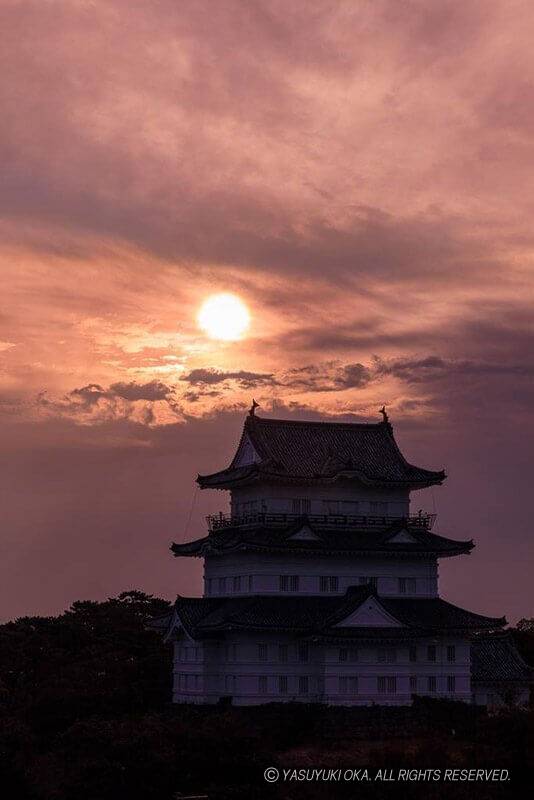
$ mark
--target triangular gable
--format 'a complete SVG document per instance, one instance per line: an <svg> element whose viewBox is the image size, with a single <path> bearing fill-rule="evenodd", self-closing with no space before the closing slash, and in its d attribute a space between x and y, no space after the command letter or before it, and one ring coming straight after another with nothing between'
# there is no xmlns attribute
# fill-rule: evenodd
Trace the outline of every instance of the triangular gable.
<svg viewBox="0 0 534 800"><path fill-rule="evenodd" d="M233 467L238 467L247 465L257 463L261 460L248 435L244 435L239 446L233 462Z"/></svg>
<svg viewBox="0 0 534 800"><path fill-rule="evenodd" d="M178 613L175 608L167 631L163 638L164 643L181 639L185 639L192 642L196 640L190 635L181 621Z"/></svg>
<svg viewBox="0 0 534 800"><path fill-rule="evenodd" d="M370 597L361 603L360 606L343 619L338 621L333 627L404 627L401 623L387 612L375 597Z"/></svg>
<svg viewBox="0 0 534 800"><path fill-rule="evenodd" d="M388 544L393 543L410 543L417 544L418 540L411 534L405 529L403 529L387 540Z"/></svg>
<svg viewBox="0 0 534 800"><path fill-rule="evenodd" d="M304 540L321 541L320 537L315 534L308 525L304 525L295 533L287 537L287 540Z"/></svg>

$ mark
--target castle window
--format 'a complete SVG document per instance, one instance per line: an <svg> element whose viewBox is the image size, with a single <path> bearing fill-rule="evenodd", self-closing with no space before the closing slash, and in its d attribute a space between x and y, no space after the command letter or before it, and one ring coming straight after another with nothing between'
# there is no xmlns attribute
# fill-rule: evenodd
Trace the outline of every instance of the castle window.
<svg viewBox="0 0 534 800"><path fill-rule="evenodd" d="M287 676L283 675L284 676L279 676L278 680L279 694L287 694L288 692L288 680Z"/></svg>
<svg viewBox="0 0 534 800"><path fill-rule="evenodd" d="M339 653L339 662L347 662L353 663L358 661L358 650L355 648L346 649L348 648L340 648Z"/></svg>
<svg viewBox="0 0 534 800"><path fill-rule="evenodd" d="M456 683L455 676L448 676L447 679L447 691L450 693L454 693L456 690Z"/></svg>
<svg viewBox="0 0 534 800"><path fill-rule="evenodd" d="M225 594L226 592L226 579L224 578L219 578L218 581L219 594Z"/></svg>
<svg viewBox="0 0 534 800"><path fill-rule="evenodd" d="M434 645L428 645L427 650L427 660L430 662L436 662L437 658L437 653L436 646Z"/></svg>
<svg viewBox="0 0 534 800"><path fill-rule="evenodd" d="M225 690L229 693L235 693L236 676L231 675L227 675L225 681Z"/></svg>
<svg viewBox="0 0 534 800"><path fill-rule="evenodd" d="M416 594L416 580L413 578L398 578L398 587L399 593L404 594L406 593L411 594Z"/></svg>
<svg viewBox="0 0 534 800"><path fill-rule="evenodd" d="M437 683L436 676L428 676L427 683L428 692L432 693L436 693L437 689Z"/></svg>
<svg viewBox="0 0 534 800"><path fill-rule="evenodd" d="M372 515L378 515L382 516L387 514L387 502L379 501L374 501L370 503L370 510Z"/></svg>
<svg viewBox="0 0 534 800"><path fill-rule="evenodd" d="M450 644L447 648L447 661L452 663L456 661L456 655L455 646Z"/></svg>
<svg viewBox="0 0 534 800"><path fill-rule="evenodd" d="M241 576L237 576L233 578L233 591L236 593L241 591Z"/></svg>
<svg viewBox="0 0 534 800"><path fill-rule="evenodd" d="M320 592L337 592L339 584L338 577L336 576L320 576Z"/></svg>
<svg viewBox="0 0 534 800"><path fill-rule="evenodd" d="M417 646L413 645L409 647L409 661L412 662L416 662L417 660Z"/></svg>
<svg viewBox="0 0 534 800"><path fill-rule="evenodd" d="M399 578L398 581L399 586L398 584L399 593L403 594L406 593L406 578Z"/></svg>
<svg viewBox="0 0 534 800"><path fill-rule="evenodd" d="M339 501L329 500L323 500L323 509L325 514L330 515L339 515Z"/></svg>
<svg viewBox="0 0 534 800"><path fill-rule="evenodd" d="M261 642L258 646L258 659L261 661L267 661L268 655L268 648L267 644Z"/></svg>
<svg viewBox="0 0 534 800"><path fill-rule="evenodd" d="M357 515L359 510L359 505L358 501L341 501L341 510L342 514L347 515Z"/></svg>
<svg viewBox="0 0 534 800"><path fill-rule="evenodd" d="M301 498L299 499L292 499L292 512L295 514L305 514L310 513L311 509L311 499L306 499Z"/></svg>
<svg viewBox="0 0 534 800"><path fill-rule="evenodd" d="M292 575L292 576L283 575L279 577L279 589L281 592L292 591L299 591L299 576Z"/></svg>
<svg viewBox="0 0 534 800"><path fill-rule="evenodd" d="M417 690L417 676L415 675L411 675L409 680L410 686L410 691L412 692L416 692Z"/></svg>
<svg viewBox="0 0 534 800"><path fill-rule="evenodd" d="M287 662L288 660L288 645L286 644L280 644L279 647L279 661L282 662Z"/></svg>
<svg viewBox="0 0 534 800"><path fill-rule="evenodd" d="M303 643L304 644L299 644L298 649L298 658L299 662L309 662L309 648L307 644Z"/></svg>
<svg viewBox="0 0 534 800"><path fill-rule="evenodd" d="M396 649L387 647L383 647L378 649L377 654L377 659L379 663L396 663L397 659Z"/></svg>
<svg viewBox="0 0 534 800"><path fill-rule="evenodd" d="M267 676L259 676L258 683L258 689L260 694L267 694Z"/></svg>
<svg viewBox="0 0 534 800"><path fill-rule="evenodd" d="M396 693L396 676L378 676L377 681L377 687L378 693L384 694L386 693L390 694L392 693Z"/></svg>
<svg viewBox="0 0 534 800"><path fill-rule="evenodd" d="M253 590L253 576L251 575L249 576L248 577L248 588L249 592L252 592Z"/></svg>
<svg viewBox="0 0 534 800"><path fill-rule="evenodd" d="M299 695L304 695L308 694L309 690L309 680L308 676L299 676Z"/></svg>
<svg viewBox="0 0 534 800"><path fill-rule="evenodd" d="M344 694L357 694L358 690L358 676L340 676L339 681L339 693Z"/></svg>
<svg viewBox="0 0 534 800"><path fill-rule="evenodd" d="M359 584L362 585L370 584L374 589L376 589L378 585L378 578L376 577L360 577L359 580Z"/></svg>

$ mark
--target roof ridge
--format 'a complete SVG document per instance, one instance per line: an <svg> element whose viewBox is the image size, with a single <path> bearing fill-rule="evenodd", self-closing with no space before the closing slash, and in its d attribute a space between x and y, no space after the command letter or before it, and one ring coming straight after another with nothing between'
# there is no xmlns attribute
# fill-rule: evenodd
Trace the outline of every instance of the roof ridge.
<svg viewBox="0 0 534 800"><path fill-rule="evenodd" d="M354 422L331 420L299 420L276 418L262 417L256 415L247 417L248 425L258 422L270 424L273 423L293 425L311 425L324 426L333 425L353 427L372 428L384 428L388 425L382 421L376 422Z"/></svg>

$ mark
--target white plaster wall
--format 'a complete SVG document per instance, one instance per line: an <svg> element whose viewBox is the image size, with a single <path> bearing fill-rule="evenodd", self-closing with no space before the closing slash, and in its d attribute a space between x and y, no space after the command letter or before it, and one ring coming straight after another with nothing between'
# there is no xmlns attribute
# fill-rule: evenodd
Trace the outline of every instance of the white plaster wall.
<svg viewBox="0 0 534 800"><path fill-rule="evenodd" d="M384 704L407 704L411 702L413 692L410 688L410 676L417 676L417 693L471 701L470 673L470 645L465 639L451 637L421 640L417 644L417 662L410 662L408 642L390 645L395 652L395 663L383 663L378 660L378 645L360 645L357 649L357 662L339 662L339 646L309 643L309 662L300 662L298 656L298 642L289 635L236 634L218 642L198 643L183 640L175 644L174 673L174 702L216 703L221 697L231 696L233 704L242 705L296 701L349 705ZM382 694L377 691L377 676L396 676L397 690L395 694ZM339 676L358 676L358 693L340 693ZM437 645L437 662L427 662L427 644ZM306 695L299 694L299 676L308 676L309 690ZM278 678L281 674L287 677L288 694L280 694ZM288 662L279 661L279 644L288 645ZM456 677L455 693L451 695L447 690L447 678L450 674ZM447 647L454 643L456 650L455 663L447 662ZM436 693L428 692L427 676L436 676ZM267 645L267 660L260 661L258 644ZM259 676L267 678L267 693L259 693ZM184 675L189 676L189 688L185 690ZM231 677L231 691L226 677ZM184 651L189 656L183 660Z"/></svg>
<svg viewBox="0 0 534 800"><path fill-rule="evenodd" d="M233 577L241 576L241 594L280 594L280 584L279 579L281 575L299 575L299 591L287 594L316 595L328 594L320 591L320 576L338 576L338 593L343 594L349 586L358 585L361 578L378 578L377 587L379 594L402 597L433 597L438 595L438 578L437 563L435 559L375 558L358 558L330 556L303 556L288 553L283 555L273 554L233 553L228 555L210 556L205 559L204 574L204 594L212 596L220 596L219 578L226 578L225 595L233 595ZM400 577L415 579L415 592L399 593L399 581ZM252 575L252 585L248 580Z"/></svg>
<svg viewBox="0 0 534 800"><path fill-rule="evenodd" d="M406 516L409 512L409 491L402 489L383 489L366 486L355 481L339 481L334 484L321 487L305 486L257 485L231 490L231 508L233 513L242 513L242 508L237 509L237 505L256 500L258 512L265 511L273 513L293 513L292 499L307 499L311 502L310 514L326 514L325 501L350 502L358 502L358 510L352 510L348 507L344 509L340 506L338 513L363 514L383 513L392 516ZM388 504L387 510L377 512L372 510L371 502L384 502Z"/></svg>

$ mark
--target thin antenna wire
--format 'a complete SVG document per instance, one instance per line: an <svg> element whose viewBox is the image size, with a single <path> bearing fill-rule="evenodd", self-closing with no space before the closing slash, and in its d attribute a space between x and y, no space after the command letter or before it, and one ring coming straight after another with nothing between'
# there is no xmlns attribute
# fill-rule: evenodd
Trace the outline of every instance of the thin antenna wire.
<svg viewBox="0 0 534 800"><path fill-rule="evenodd" d="M189 512L186 524L183 533L181 537L181 541L183 542L188 532L193 512L199 487L196 486L192 496Z"/></svg>

